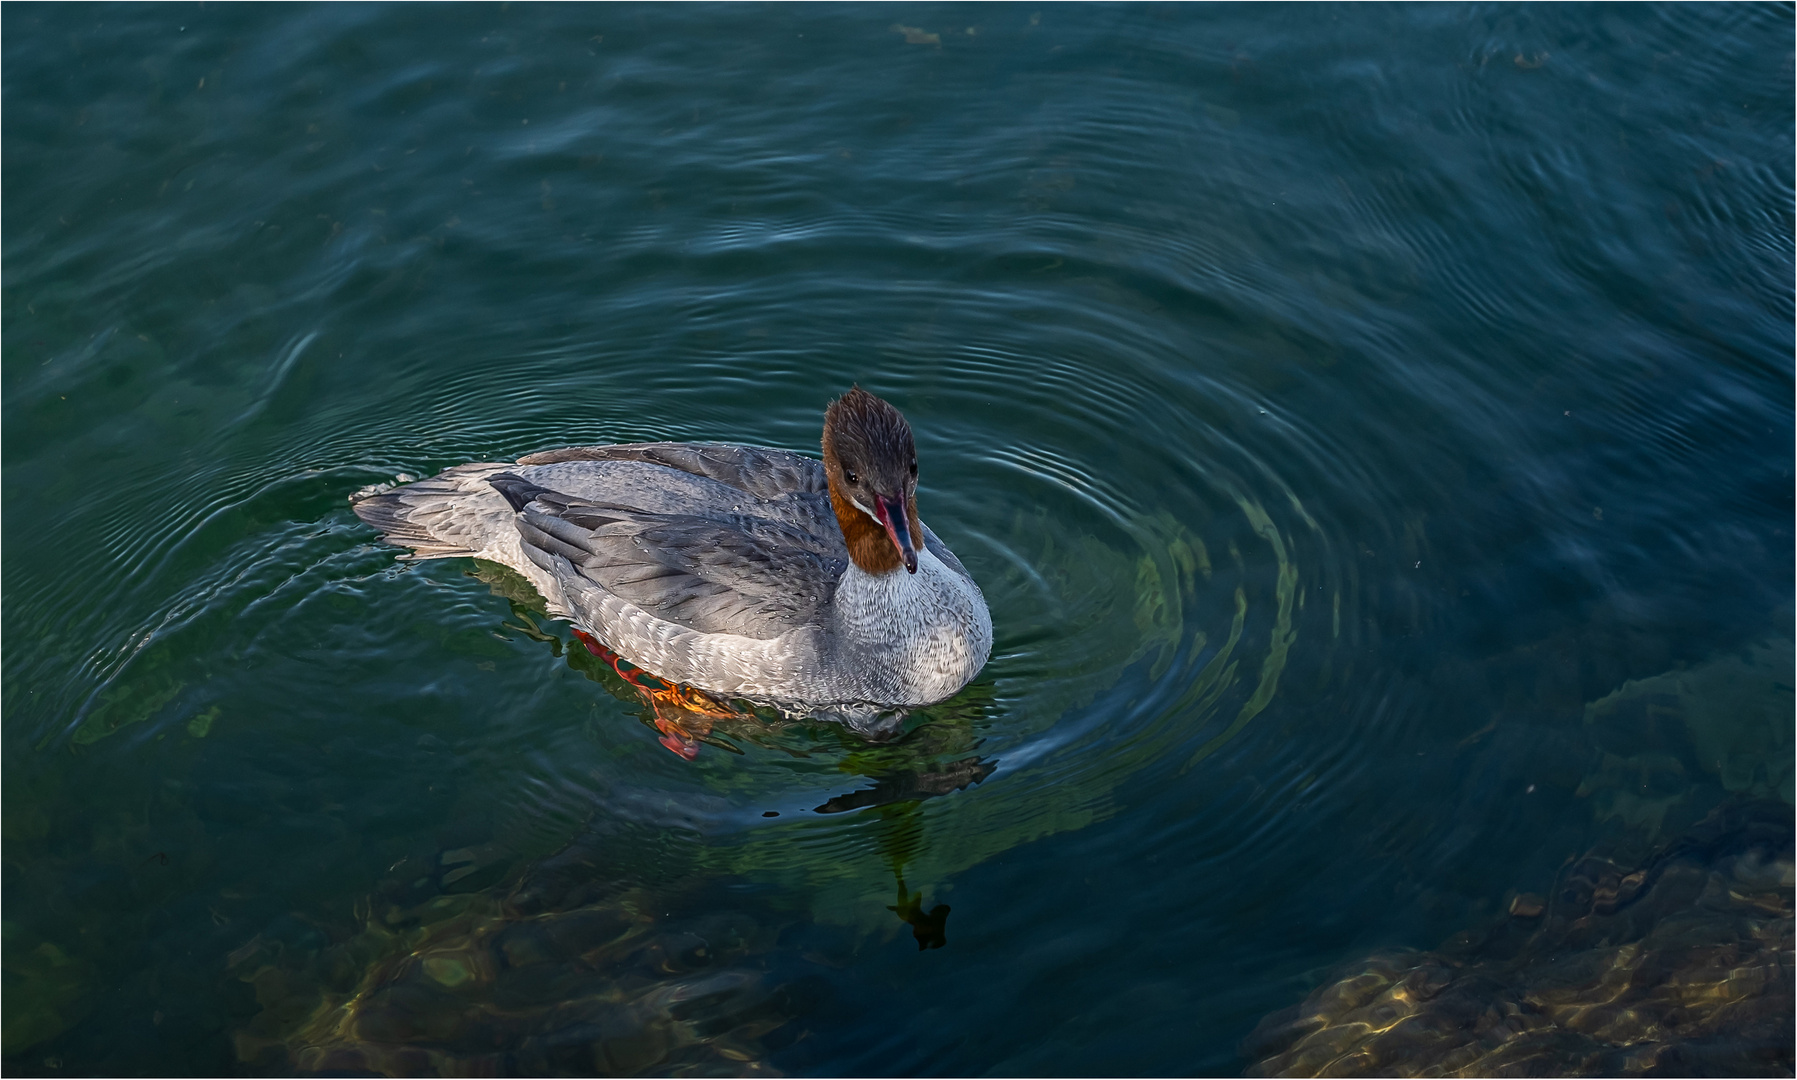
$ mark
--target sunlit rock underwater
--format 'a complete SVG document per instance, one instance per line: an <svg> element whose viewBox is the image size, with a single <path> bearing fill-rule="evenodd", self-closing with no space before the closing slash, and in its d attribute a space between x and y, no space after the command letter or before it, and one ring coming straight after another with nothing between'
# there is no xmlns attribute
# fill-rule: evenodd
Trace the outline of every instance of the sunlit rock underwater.
<svg viewBox="0 0 1797 1080"><path fill-rule="evenodd" d="M1773 800L1733 800L1641 860L1620 862L1593 852L1568 864L1546 895L1517 893L1499 921L1461 933L1435 951L1377 954L1316 990L1302 1004L1265 1018L1244 1047L1254 1076L1322 1076L1791 1075L1793 1067L1793 836L1790 806Z"/></svg>
<svg viewBox="0 0 1797 1080"><path fill-rule="evenodd" d="M589 836L532 865L512 884L469 892L443 891L481 861L481 852L454 850L405 864L366 901L362 930L336 941L302 927L259 934L228 957L229 975L252 987L259 1012L234 1034L239 1061L258 1070L322 1074L431 1075L768 1075L765 1055L801 1036L803 1016L828 994L821 968L801 959L769 957L782 933L800 920L794 914L745 900L724 881L673 874L641 878L613 864L606 837Z"/></svg>

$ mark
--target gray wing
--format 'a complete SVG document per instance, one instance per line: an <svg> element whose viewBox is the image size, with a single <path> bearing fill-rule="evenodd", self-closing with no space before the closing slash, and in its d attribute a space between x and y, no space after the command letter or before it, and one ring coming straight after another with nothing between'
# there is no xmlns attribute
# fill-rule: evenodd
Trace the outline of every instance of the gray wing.
<svg viewBox="0 0 1797 1080"><path fill-rule="evenodd" d="M665 442L569 447L520 457L519 466L547 465L581 461L636 461L665 466L694 476L707 478L766 500L788 495L818 495L826 498L779 500L791 503L801 525L835 541L835 553L846 560L846 549L841 546L840 533L827 501L827 480L820 461L787 451L731 444ZM961 577L972 583L973 579L962 563L926 524L923 530L925 547Z"/></svg>
<svg viewBox="0 0 1797 1080"><path fill-rule="evenodd" d="M827 496L791 490L774 499L710 512L666 512L587 492L576 494L545 487L561 460L488 478L517 512L517 525L526 556L550 574L571 572L660 618L702 633L728 633L766 640L819 619L849 561L838 529L811 529L828 510ZM616 457L609 460L642 461L641 457Z"/></svg>

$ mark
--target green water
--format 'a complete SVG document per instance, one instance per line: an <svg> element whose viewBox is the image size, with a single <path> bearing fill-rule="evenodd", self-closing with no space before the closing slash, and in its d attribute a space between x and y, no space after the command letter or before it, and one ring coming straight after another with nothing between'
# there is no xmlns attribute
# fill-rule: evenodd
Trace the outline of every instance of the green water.
<svg viewBox="0 0 1797 1080"><path fill-rule="evenodd" d="M576 1066L542 1048L588 1038L560 1005L652 990L712 1003L631 1020L714 1071L758 1066L794 1074L1237 1073L1253 1026L1371 948L1436 946L1596 844L1650 847L1731 797L1792 798L1792 12L1758 7L509 6L8 6L4 8L0 461L4 471L4 1059L9 1073L275 1073L375 1060L304 1058L301 1030L379 980L433 979L431 994L391 1008L437 1049L509 1071L670 1068L654 1039ZM857 380L904 409L918 437L921 512L983 586L997 642L982 676L882 745L826 724L726 724L692 764L663 750L636 695L492 568L457 560L402 567L347 507L359 486L563 445L653 439L729 440L814 452L825 404ZM637 953L542 946L522 1030L483 1027L509 983L467 957L518 957L515 935L604 915ZM757 986L753 1009L706 982L721 972Z"/></svg>

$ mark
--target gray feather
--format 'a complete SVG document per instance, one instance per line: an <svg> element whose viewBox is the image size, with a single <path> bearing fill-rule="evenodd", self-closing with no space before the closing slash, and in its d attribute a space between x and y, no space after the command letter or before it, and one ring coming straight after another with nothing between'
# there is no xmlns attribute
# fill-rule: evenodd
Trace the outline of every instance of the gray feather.
<svg viewBox="0 0 1797 1080"><path fill-rule="evenodd" d="M412 548L411 559L432 559L476 555L489 545L489 537L504 524L506 506L492 498L483 477L507 465L490 463L472 463L447 470L436 476L362 498L352 508L361 519L382 532L385 542Z"/></svg>
<svg viewBox="0 0 1797 1080"><path fill-rule="evenodd" d="M662 513L621 505L622 499L580 498L543 487L542 467L527 467L491 478L512 499L531 492L517 518L527 557L547 571L560 560L593 584L655 616L701 633L733 634L766 640L820 618L849 559L833 517L822 518L822 507L803 502L736 498L688 508L689 513ZM625 483L617 493L628 496L635 485ZM603 486L587 482L589 493Z"/></svg>

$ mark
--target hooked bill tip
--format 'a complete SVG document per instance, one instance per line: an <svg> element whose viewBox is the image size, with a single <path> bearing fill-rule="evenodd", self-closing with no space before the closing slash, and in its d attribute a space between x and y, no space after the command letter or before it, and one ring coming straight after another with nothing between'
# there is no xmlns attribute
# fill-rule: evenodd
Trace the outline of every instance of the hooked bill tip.
<svg viewBox="0 0 1797 1080"><path fill-rule="evenodd" d="M917 537L912 537L903 497L888 498L876 496L877 517L900 554L907 571L913 574L917 573L918 557L916 547Z"/></svg>

